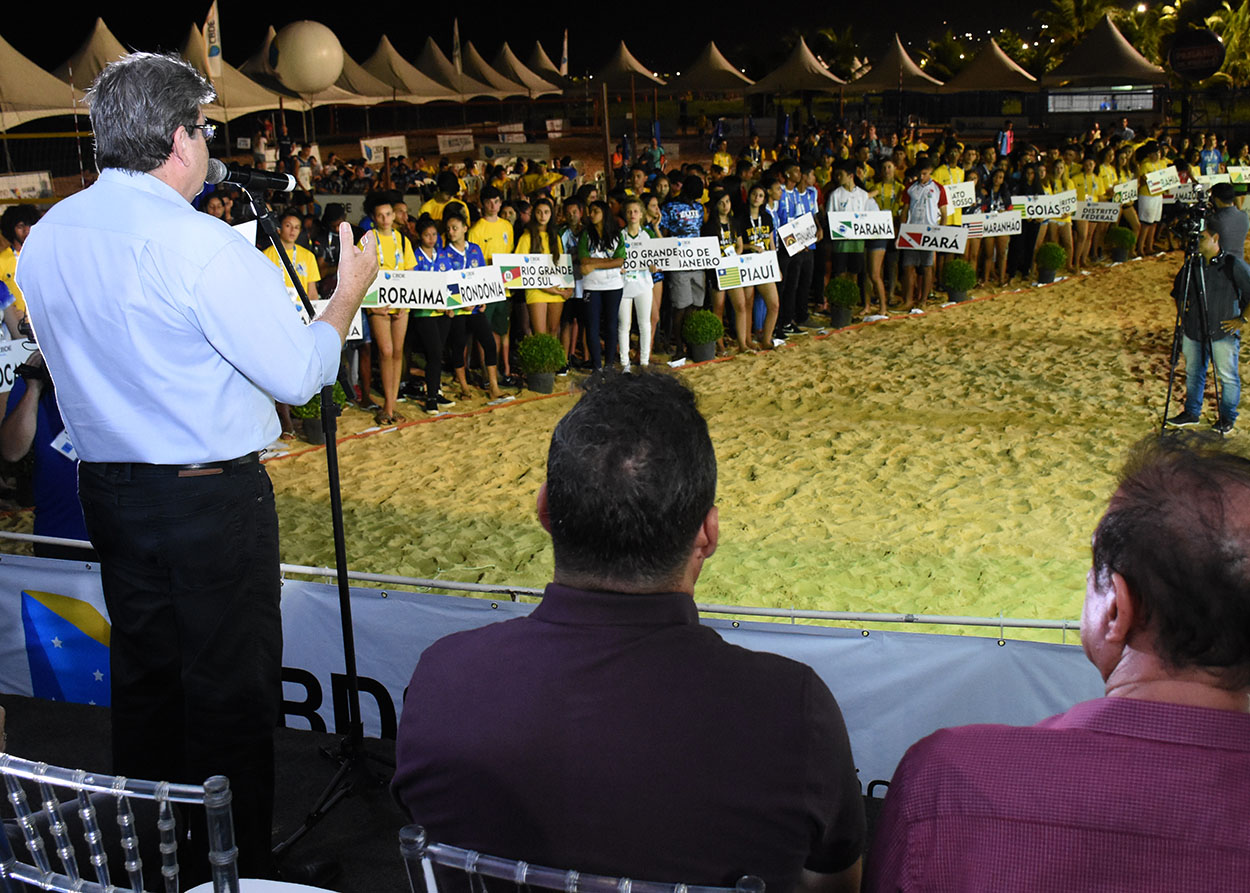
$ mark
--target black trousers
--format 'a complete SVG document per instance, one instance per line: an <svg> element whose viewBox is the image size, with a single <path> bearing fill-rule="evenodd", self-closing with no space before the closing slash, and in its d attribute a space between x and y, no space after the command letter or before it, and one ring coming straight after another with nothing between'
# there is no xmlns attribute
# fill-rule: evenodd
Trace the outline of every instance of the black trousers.
<svg viewBox="0 0 1250 893"><path fill-rule="evenodd" d="M451 329L452 318L442 314L429 317L410 316L410 329L414 330L422 351L426 358L425 379L427 400L434 400L438 394L441 380L443 352Z"/></svg>
<svg viewBox="0 0 1250 893"><path fill-rule="evenodd" d="M814 267L814 251L804 250L789 258L788 266L784 270L780 293L780 309L777 326L793 323L802 324L808 320L808 303L812 282Z"/></svg>
<svg viewBox="0 0 1250 893"><path fill-rule="evenodd" d="M274 776L273 735L280 717L282 641L277 517L269 477L253 454L233 462L181 472L177 467L124 463L79 463L79 490L89 535L100 556L103 591L111 622L113 773L140 778L199 784L212 774L225 774L232 784L234 825L242 875L269 878Z"/></svg>
<svg viewBox="0 0 1250 893"><path fill-rule="evenodd" d="M470 333L482 348L486 367L496 366L497 354L493 332L485 314L479 312L452 317L449 335L452 370L465 366L465 349Z"/></svg>

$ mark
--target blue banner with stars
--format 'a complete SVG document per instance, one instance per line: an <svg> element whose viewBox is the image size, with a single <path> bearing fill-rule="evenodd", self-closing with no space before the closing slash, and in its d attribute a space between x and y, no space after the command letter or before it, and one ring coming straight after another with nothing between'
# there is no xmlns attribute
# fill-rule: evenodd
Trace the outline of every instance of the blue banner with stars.
<svg viewBox="0 0 1250 893"><path fill-rule="evenodd" d="M21 613L33 695L39 698L105 706L110 704L109 655L110 628L107 620L88 602L55 593L23 590L21 596Z"/></svg>

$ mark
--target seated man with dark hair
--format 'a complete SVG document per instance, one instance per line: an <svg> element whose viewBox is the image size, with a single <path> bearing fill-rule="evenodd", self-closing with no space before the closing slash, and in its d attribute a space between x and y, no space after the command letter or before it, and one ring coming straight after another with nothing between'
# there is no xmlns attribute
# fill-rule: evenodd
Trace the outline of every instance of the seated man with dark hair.
<svg viewBox="0 0 1250 893"><path fill-rule="evenodd" d="M394 792L408 813L438 841L537 864L653 881L732 886L745 873L762 877L769 892L858 890L866 820L846 730L834 696L810 667L786 658L732 646L699 621L693 597L696 579L717 547L716 461L706 424L686 386L664 374L597 376L552 433L545 482L537 496L538 518L553 538L555 578L530 616L444 637L424 651L408 689L398 736Z"/></svg>
<svg viewBox="0 0 1250 893"><path fill-rule="evenodd" d="M866 890L1244 890L1250 859L1250 560L1250 461L1194 440L1172 438L1139 444L1095 533L1080 634L1086 654L1105 681L1106 695L1030 727L983 725L941 730L912 746L895 772L875 833Z"/></svg>

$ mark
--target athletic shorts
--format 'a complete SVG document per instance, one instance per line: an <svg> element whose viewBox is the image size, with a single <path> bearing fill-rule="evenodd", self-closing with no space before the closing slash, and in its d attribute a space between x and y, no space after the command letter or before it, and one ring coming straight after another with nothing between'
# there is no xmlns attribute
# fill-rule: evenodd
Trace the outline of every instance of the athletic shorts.
<svg viewBox="0 0 1250 893"><path fill-rule="evenodd" d="M893 239L874 239L866 241L866 249L868 252L875 251L888 251L895 243Z"/></svg>
<svg viewBox="0 0 1250 893"><path fill-rule="evenodd" d="M854 274L860 273L864 267L864 254L860 252L840 252L836 251L831 254L832 270L833 274L849 273Z"/></svg>
<svg viewBox="0 0 1250 893"><path fill-rule="evenodd" d="M500 336L508 334L510 326L511 306L511 300L505 300L485 304L484 313L493 333Z"/></svg>
<svg viewBox="0 0 1250 893"><path fill-rule="evenodd" d="M900 264L904 267L930 267L934 265L935 261L935 251L922 251L914 249L900 249Z"/></svg>
<svg viewBox="0 0 1250 893"><path fill-rule="evenodd" d="M1163 201L1162 196L1139 196L1137 206L1139 220L1144 225L1157 224L1162 217Z"/></svg>
<svg viewBox="0 0 1250 893"><path fill-rule="evenodd" d="M669 287L672 306L675 310L682 310L691 307L703 307L706 283L704 271L670 271L666 276Z"/></svg>

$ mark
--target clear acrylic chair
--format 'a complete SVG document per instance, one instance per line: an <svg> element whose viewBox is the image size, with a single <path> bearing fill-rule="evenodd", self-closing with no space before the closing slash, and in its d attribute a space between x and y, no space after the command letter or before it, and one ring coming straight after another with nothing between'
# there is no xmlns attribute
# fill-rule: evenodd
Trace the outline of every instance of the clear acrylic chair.
<svg viewBox="0 0 1250 893"><path fill-rule="evenodd" d="M466 874L470 893L487 893L486 878L492 878L520 887L535 887L567 893L764 893L765 883L756 876L742 876L734 887L722 887L652 882L583 873L573 870L551 868L484 854L428 840L425 830L420 825L408 825L400 831L400 846L408 874L412 893L440 893L435 867L449 868Z"/></svg>

